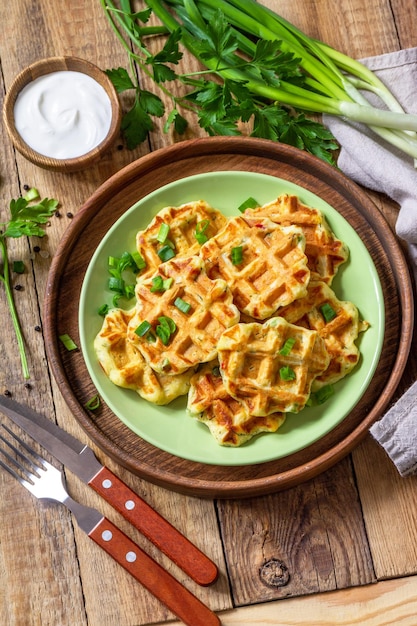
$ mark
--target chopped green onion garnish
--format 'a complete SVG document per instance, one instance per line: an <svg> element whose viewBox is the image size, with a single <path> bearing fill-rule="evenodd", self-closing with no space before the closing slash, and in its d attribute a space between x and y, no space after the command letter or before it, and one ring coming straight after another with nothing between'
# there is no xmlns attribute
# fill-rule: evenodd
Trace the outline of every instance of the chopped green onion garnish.
<svg viewBox="0 0 417 626"><path fill-rule="evenodd" d="M102 316L105 316L108 312L109 311L109 307L107 303L101 305L98 310L98 314Z"/></svg>
<svg viewBox="0 0 417 626"><path fill-rule="evenodd" d="M243 212L248 208L255 208L259 206L259 203L252 197L248 197L238 208L239 212Z"/></svg>
<svg viewBox="0 0 417 626"><path fill-rule="evenodd" d="M39 192L36 188L32 187L26 193L24 197L24 199L28 202L29 202L38 198L39 198Z"/></svg>
<svg viewBox="0 0 417 626"><path fill-rule="evenodd" d="M143 337L151 329L151 325L148 321L144 320L144 321L140 323L138 327L134 331L138 336Z"/></svg>
<svg viewBox="0 0 417 626"><path fill-rule="evenodd" d="M86 402L85 407L86 408L90 410L96 410L100 405L100 398L98 394L94 395L89 401Z"/></svg>
<svg viewBox="0 0 417 626"><path fill-rule="evenodd" d="M165 346L168 344L171 336L176 330L176 325L174 321L170 318L165 316L158 317L159 324L156 328L155 331L157 335Z"/></svg>
<svg viewBox="0 0 417 626"><path fill-rule="evenodd" d="M150 287L150 291L154 293L157 292L162 292L168 290L172 284L173 280L172 278L163 279L162 276L158 275L152 278L152 286Z"/></svg>
<svg viewBox="0 0 417 626"><path fill-rule="evenodd" d="M335 311L332 306L328 303L326 303L320 307L320 310L326 322L329 322L334 319L337 315Z"/></svg>
<svg viewBox="0 0 417 626"><path fill-rule="evenodd" d="M283 366L285 367L281 367L279 371L281 380L287 381L294 380L296 377L295 371L290 367L288 366Z"/></svg>
<svg viewBox="0 0 417 626"><path fill-rule="evenodd" d="M23 261L19 260L20 261L14 261L13 264L13 272L17 273L18 274L23 274L25 270L25 265Z"/></svg>
<svg viewBox="0 0 417 626"><path fill-rule="evenodd" d="M135 286L133 285L125 285L124 294L124 296L128 299L132 298L134 296L135 292Z"/></svg>
<svg viewBox="0 0 417 626"><path fill-rule="evenodd" d="M208 227L210 223L208 219L204 219L199 222L197 222L195 232L195 237L196 239L200 245L204 244L208 239L208 237L206 233Z"/></svg>
<svg viewBox="0 0 417 626"><path fill-rule="evenodd" d="M181 312L185 313L185 314L189 312L191 308L191 304L185 301L181 298L177 297L174 302L174 304Z"/></svg>
<svg viewBox="0 0 417 626"><path fill-rule="evenodd" d="M318 404L322 404L328 400L334 393L334 387L330 384L324 386L315 392L315 398Z"/></svg>
<svg viewBox="0 0 417 626"><path fill-rule="evenodd" d="M138 263L140 264L142 269L145 267L143 259L139 253L130 253L126 251L120 257L108 256L108 270L110 277L108 280L108 290L115 292L112 302L115 307L118 306L118 302L121 297L128 299L130 299L134 296L135 290L135 285L127 283L123 275L125 270L130 270L136 275L140 270Z"/></svg>
<svg viewBox="0 0 417 626"><path fill-rule="evenodd" d="M164 222L163 222L160 227L157 236L157 241L161 243L165 242L168 236L170 228L169 225Z"/></svg>
<svg viewBox="0 0 417 626"><path fill-rule="evenodd" d="M167 261L175 256L175 252L169 244L165 244L159 251L158 249L158 255L162 262L163 262Z"/></svg>
<svg viewBox="0 0 417 626"><path fill-rule="evenodd" d="M65 347L68 351L72 351L78 349L78 347L76 344L68 334L64 334L59 336L59 338L64 345Z"/></svg>
<svg viewBox="0 0 417 626"><path fill-rule="evenodd" d="M279 354L283 356L288 356L290 353L295 343L295 338L291 337L288 337L281 349L279 350Z"/></svg>
<svg viewBox="0 0 417 626"><path fill-rule="evenodd" d="M108 267L111 268L117 267L118 263L118 259L117 258L113 256L109 256L108 259Z"/></svg>
<svg viewBox="0 0 417 626"><path fill-rule="evenodd" d="M132 254L132 258L133 258L139 271L145 268L146 267L146 263L142 256L139 252L135 251Z"/></svg>
<svg viewBox="0 0 417 626"><path fill-rule="evenodd" d="M242 263L243 259L243 250L242 246L238 246L231 249L231 260L233 264L234 265L238 265Z"/></svg>
<svg viewBox="0 0 417 626"><path fill-rule="evenodd" d="M171 333L175 332L176 328L177 328L175 322L170 318L166 316L162 316L158 318L160 325L168 329L170 333Z"/></svg>
<svg viewBox="0 0 417 626"><path fill-rule="evenodd" d="M164 345L168 345L171 334L169 330L168 331L166 327L159 325L158 325L155 330L156 333Z"/></svg>
<svg viewBox="0 0 417 626"><path fill-rule="evenodd" d="M124 288L124 283L123 279L114 277L115 276L111 276L108 280L108 287L111 291L115 291L119 293L122 295Z"/></svg>

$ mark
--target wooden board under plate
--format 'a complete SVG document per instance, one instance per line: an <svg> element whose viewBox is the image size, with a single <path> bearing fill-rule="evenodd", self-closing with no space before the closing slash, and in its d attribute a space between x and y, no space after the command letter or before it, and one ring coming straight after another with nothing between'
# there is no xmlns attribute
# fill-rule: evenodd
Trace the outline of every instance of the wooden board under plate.
<svg viewBox="0 0 417 626"><path fill-rule="evenodd" d="M46 291L44 320L46 346L50 365L60 389L72 413L94 442L110 456L134 473L154 483L186 494L203 497L239 498L270 493L293 486L311 478L330 467L353 449L388 405L403 374L411 344L414 317L412 287L407 265L399 245L388 224L366 193L336 169L304 152L272 141L238 137L213 137L182 142L149 154L127 166L104 183L81 208L65 233L52 263ZM356 231L365 244L377 270L386 302L386 323L383 349L375 374L366 392L352 411L336 428L309 447L287 457L261 464L235 467L201 464L176 457L149 444L127 428L104 404L93 414L84 408L86 401L94 395L95 389L87 371L81 351L67 352L59 340L59 334L68 333L79 345L78 324L78 309L80 292L85 272L96 248L111 226L128 208L154 190L183 177L206 172L233 170L258 172L290 181L309 190L337 209Z"/></svg>

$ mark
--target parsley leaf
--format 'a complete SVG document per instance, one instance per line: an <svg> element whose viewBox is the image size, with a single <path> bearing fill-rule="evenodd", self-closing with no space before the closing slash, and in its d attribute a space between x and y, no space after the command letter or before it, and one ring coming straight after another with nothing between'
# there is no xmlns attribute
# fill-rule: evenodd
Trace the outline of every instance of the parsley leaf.
<svg viewBox="0 0 417 626"><path fill-rule="evenodd" d="M41 237L45 236L44 226L55 212L59 201L46 198L36 202L40 195L36 189L31 189L25 197L10 200L10 221L0 224L0 257L2 261L0 268L0 281L4 286L10 313L19 349L24 379L30 378L22 330L15 306L9 266L10 268L7 245L7 238L17 238L23 236L36 236Z"/></svg>
<svg viewBox="0 0 417 626"><path fill-rule="evenodd" d="M106 70L105 72L110 79L118 93L121 93L126 90L135 89L135 86L126 69L120 67L116 69Z"/></svg>

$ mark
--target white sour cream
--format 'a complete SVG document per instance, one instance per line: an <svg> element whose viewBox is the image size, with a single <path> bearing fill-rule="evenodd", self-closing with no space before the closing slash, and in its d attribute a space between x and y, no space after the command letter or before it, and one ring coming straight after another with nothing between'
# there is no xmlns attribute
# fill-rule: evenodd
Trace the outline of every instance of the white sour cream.
<svg viewBox="0 0 417 626"><path fill-rule="evenodd" d="M111 101L104 88L90 76L76 71L58 71L37 78L23 88L16 100L14 110L15 126L23 140L33 149L43 155L58 159L66 159L82 156L100 144L108 133L112 119Z"/></svg>

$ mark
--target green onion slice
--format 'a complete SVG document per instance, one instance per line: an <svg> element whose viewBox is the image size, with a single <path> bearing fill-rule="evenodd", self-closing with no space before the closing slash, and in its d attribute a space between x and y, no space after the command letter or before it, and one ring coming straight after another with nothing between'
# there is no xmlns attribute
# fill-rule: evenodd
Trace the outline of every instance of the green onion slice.
<svg viewBox="0 0 417 626"><path fill-rule="evenodd" d="M132 254L132 257L139 271L145 268L146 267L146 263L142 256L138 251L134 251Z"/></svg>
<svg viewBox="0 0 417 626"><path fill-rule="evenodd" d="M243 212L248 208L255 208L259 206L259 204L253 197L249 197L238 207L238 211Z"/></svg>
<svg viewBox="0 0 417 626"><path fill-rule="evenodd" d="M288 356L290 353L295 343L295 338L293 337L288 337L287 339L279 351L279 354L283 356Z"/></svg>
<svg viewBox="0 0 417 626"><path fill-rule="evenodd" d="M98 310L98 314L102 316L104 316L108 313L109 309L109 305L106 303L102 305L101 305Z"/></svg>
<svg viewBox="0 0 417 626"><path fill-rule="evenodd" d="M318 404L322 404L328 400L334 393L334 387L330 384L324 386L315 392L315 398Z"/></svg>
<svg viewBox="0 0 417 626"><path fill-rule="evenodd" d="M154 293L157 292L162 292L163 290L163 280L162 276L158 275L152 278L152 286L150 287L150 291Z"/></svg>
<svg viewBox="0 0 417 626"><path fill-rule="evenodd" d="M281 380L286 381L294 380L296 377L295 371L290 367L288 366L282 366L279 371Z"/></svg>
<svg viewBox="0 0 417 626"><path fill-rule="evenodd" d="M186 314L190 311L191 308L191 304L185 301L182 298L178 297L174 300L174 305L182 312Z"/></svg>
<svg viewBox="0 0 417 626"><path fill-rule="evenodd" d="M320 310L326 322L329 322L334 319L337 315L336 311L333 308L329 303L324 303L320 308Z"/></svg>
<svg viewBox="0 0 417 626"><path fill-rule="evenodd" d="M28 202L32 201L40 197L39 195L39 191L35 187L31 187L26 193L24 197L24 199Z"/></svg>
<svg viewBox="0 0 417 626"><path fill-rule="evenodd" d="M238 246L231 249L231 260L233 265L238 265L242 263L243 259L243 250L242 246Z"/></svg>
<svg viewBox="0 0 417 626"><path fill-rule="evenodd" d="M155 330L156 333L164 345L168 345L171 334L167 328L161 325L158 325Z"/></svg>
<svg viewBox="0 0 417 626"><path fill-rule="evenodd" d="M151 328L151 324L146 320L144 320L144 321L140 323L138 327L134 331L138 336L142 337L148 333L148 332Z"/></svg>
<svg viewBox="0 0 417 626"><path fill-rule="evenodd" d="M175 256L175 252L169 244L167 244L160 248L157 253L162 262L163 262L167 261Z"/></svg>
<svg viewBox="0 0 417 626"><path fill-rule="evenodd" d="M206 232L210 222L208 219L205 219L198 222L197 221L195 232L195 237L199 244L201 245L205 243L208 239Z"/></svg>
<svg viewBox="0 0 417 626"><path fill-rule="evenodd" d="M71 337L67 334L63 334L59 336L59 338L64 345L67 350L70 351L76 350L79 348L78 347Z"/></svg>
<svg viewBox="0 0 417 626"><path fill-rule="evenodd" d="M115 291L121 294L122 295L123 293L125 284L123 279L112 276L108 279L108 287L111 291Z"/></svg>
<svg viewBox="0 0 417 626"><path fill-rule="evenodd" d="M167 329L171 334L175 332L176 328L177 328L175 322L170 318L166 316L162 316L158 318L158 320L161 326Z"/></svg>
<svg viewBox="0 0 417 626"><path fill-rule="evenodd" d="M150 291L154 293L157 292L163 292L167 290L171 287L174 278L170 278L164 279L159 275L152 277L152 286L150 287Z"/></svg>
<svg viewBox="0 0 417 626"><path fill-rule="evenodd" d="M157 236L157 241L164 244L168 236L170 229L169 225L164 222L160 225L160 227Z"/></svg>
<svg viewBox="0 0 417 626"><path fill-rule="evenodd" d="M93 411L99 408L100 404L100 398L98 394L96 394L85 403L85 408L86 408Z"/></svg>

